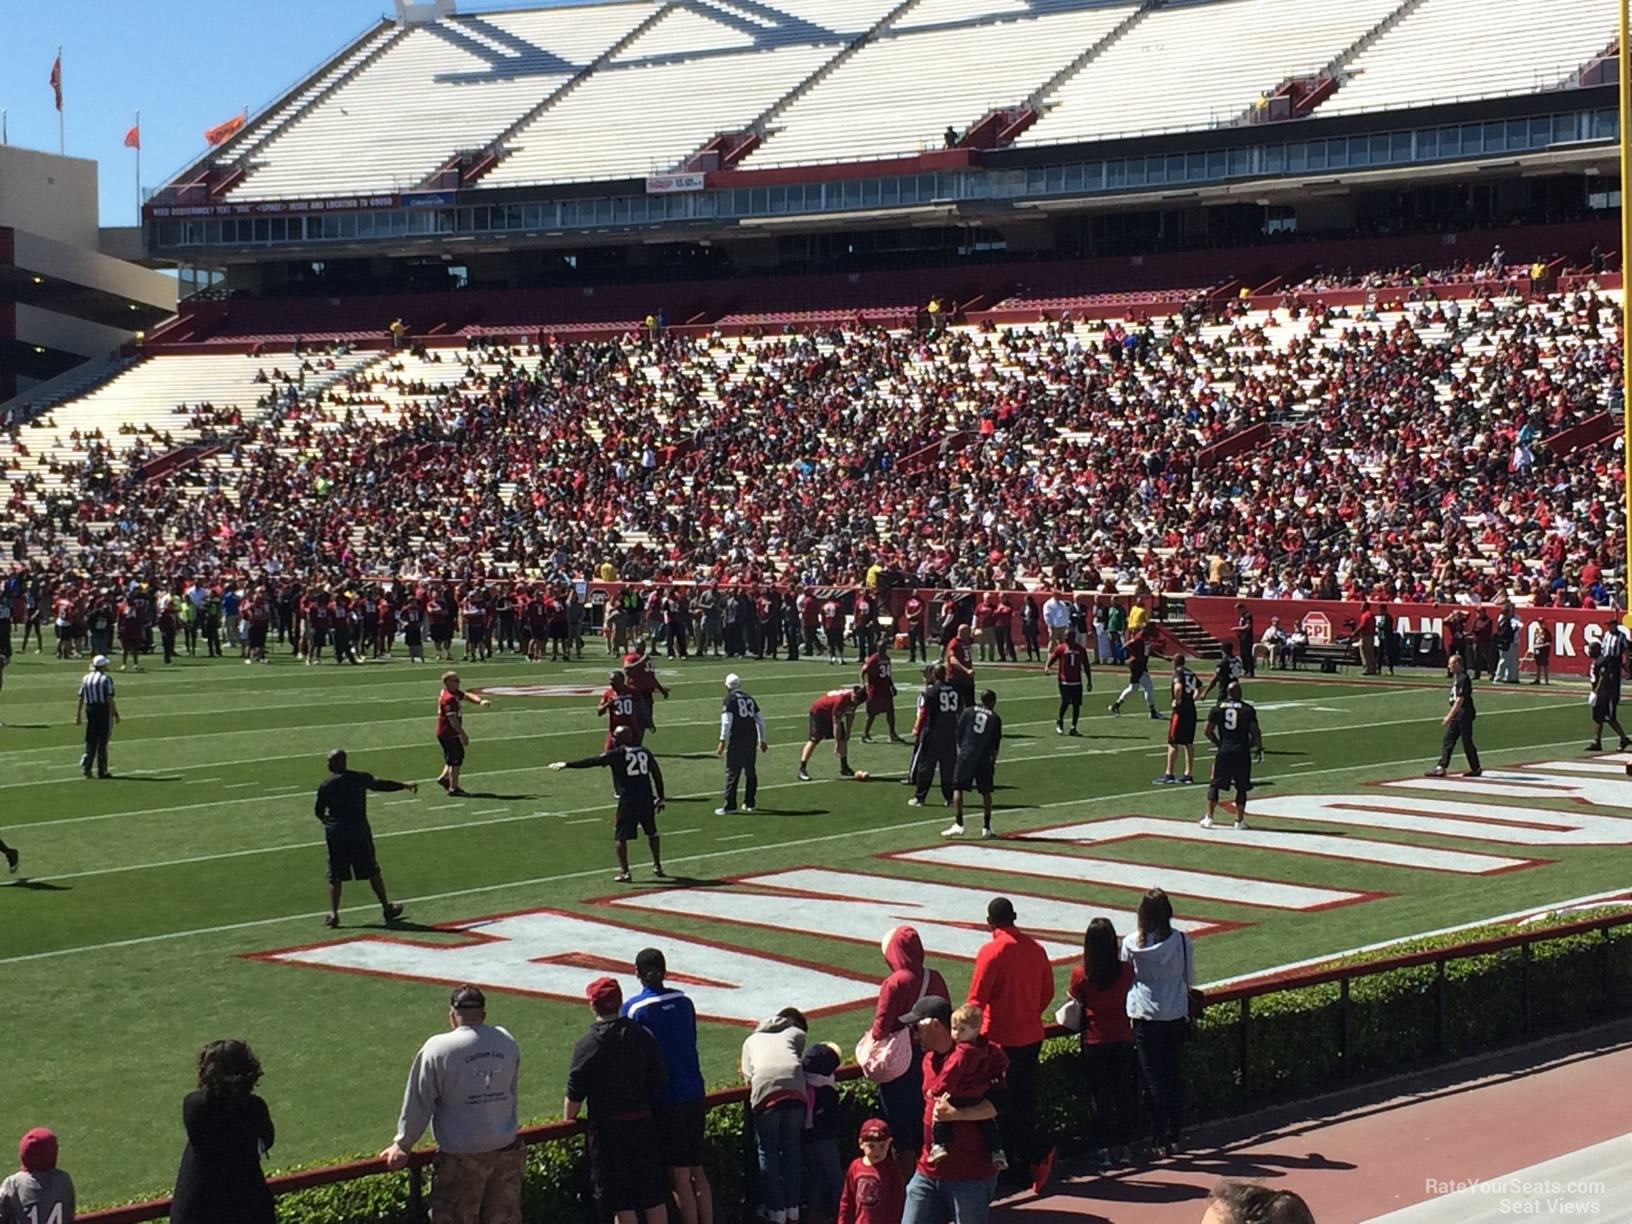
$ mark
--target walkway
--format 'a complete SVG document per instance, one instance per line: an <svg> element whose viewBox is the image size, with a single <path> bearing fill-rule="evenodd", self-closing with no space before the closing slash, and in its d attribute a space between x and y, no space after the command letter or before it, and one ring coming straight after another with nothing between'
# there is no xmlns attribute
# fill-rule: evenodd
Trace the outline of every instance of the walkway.
<svg viewBox="0 0 1632 1224"><path fill-rule="evenodd" d="M1257 1180L1295 1190L1307 1200L1321 1224L1467 1224L1508 1219L1632 1221L1632 1024L1430 1072L1412 1079L1199 1129L1187 1155L1140 1172L1066 1177L1041 1199L1020 1200L993 1214L1001 1224L1079 1224L1086 1219L1116 1224L1197 1224L1210 1186L1223 1177ZM1480 1186L1495 1179L1527 1185Z"/></svg>

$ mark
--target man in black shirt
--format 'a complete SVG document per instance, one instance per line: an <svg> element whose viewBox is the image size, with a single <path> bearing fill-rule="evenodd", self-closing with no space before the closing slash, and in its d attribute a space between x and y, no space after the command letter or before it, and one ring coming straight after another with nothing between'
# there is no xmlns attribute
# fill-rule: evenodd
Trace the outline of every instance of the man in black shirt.
<svg viewBox="0 0 1632 1224"><path fill-rule="evenodd" d="M1606 656L1601 642L1594 641L1588 646L1593 702L1594 739L1586 748L1590 751L1602 751L1602 726L1607 722L1619 737L1620 751L1625 751L1632 743L1617 720L1617 715L1621 681L1619 661Z"/></svg>
<svg viewBox="0 0 1632 1224"><path fill-rule="evenodd" d="M1217 749L1208 791L1206 814L1200 823L1203 828L1214 828L1214 815L1221 791L1233 788L1236 807L1235 830L1246 830L1246 808L1251 782L1251 764L1262 759L1261 733L1255 708L1243 700L1240 681L1231 681L1226 692L1226 696L1210 713L1205 732L1207 738Z"/></svg>
<svg viewBox="0 0 1632 1224"><path fill-rule="evenodd" d="M645 747L631 743L632 729L622 725L613 730L614 746L602 754L577 760L551 763L551 770L610 767L618 802L614 829L615 849L619 870L616 881L627 882L632 878L628 863L627 843L641 830L646 834L652 857L653 873L657 878L667 878L661 862L656 816L665 804L663 777L655 757Z"/></svg>
<svg viewBox="0 0 1632 1224"><path fill-rule="evenodd" d="M406 790L417 793L417 784L379 779L366 772L349 770L345 750L334 750L326 760L331 775L317 788L314 815L324 825L328 857L330 910L324 925L331 928L339 927L339 904L343 883L348 879L368 880L380 902L387 924L402 916L402 905L390 903L377 861L366 809L367 791L392 792Z"/></svg>
<svg viewBox="0 0 1632 1224"><path fill-rule="evenodd" d="M973 787L981 794L983 809L982 839L995 836L991 827L995 766L1002 738L1002 720L995 712L997 694L989 688L981 694L979 706L960 712L957 723L957 746L954 777L954 824L942 832L945 837L960 837L964 835L964 794Z"/></svg>
<svg viewBox="0 0 1632 1224"><path fill-rule="evenodd" d="M963 706L959 692L947 682L945 664L936 664L925 669L926 685L919 697L915 733L916 746L913 754L910 775L916 790L909 806L923 806L938 767L942 794L947 807L953 804L953 774L957 753L957 718Z"/></svg>
<svg viewBox="0 0 1632 1224"><path fill-rule="evenodd" d="M668 1182L651 1103L654 1094L663 1088L668 1076L656 1041L650 1031L633 1019L621 1016L622 994L616 979L602 976L585 989L595 1018L590 1029L575 1045L568 1072L563 1113L567 1122L576 1120L585 1104L589 1105L588 1156L594 1190L602 1212L619 1224L633 1224L643 1211L648 1224L665 1224Z"/></svg>
<svg viewBox="0 0 1632 1224"><path fill-rule="evenodd" d="M728 815L738 811L738 781L746 775L743 811L754 812L757 790L756 752L765 752L769 749L764 717L754 698L741 688L740 677L733 673L725 678L726 693L723 705L720 736L716 754L725 756L724 806L716 810L715 815Z"/></svg>
<svg viewBox="0 0 1632 1224"><path fill-rule="evenodd" d="M1227 642L1221 645L1222 655L1218 662L1215 673L1199 696L1199 700L1205 701L1216 688L1221 702L1228 693L1229 685L1240 680L1244 671L1242 663L1236 656L1234 646Z"/></svg>
<svg viewBox="0 0 1632 1224"><path fill-rule="evenodd" d="M1254 676L1254 664L1253 647L1255 640L1254 617L1245 604L1238 602L1236 608L1238 618L1235 628L1235 637L1236 651L1247 676Z"/></svg>
<svg viewBox="0 0 1632 1224"><path fill-rule="evenodd" d="M1482 772L1476 747L1473 740L1473 726L1476 714L1472 682L1467 673L1462 654L1456 653L1448 659L1448 670L1452 679L1450 695L1450 710L1442 721L1445 730L1439 762L1428 776L1441 777L1446 775L1453 750L1460 739L1469 767L1464 777L1480 777Z"/></svg>
<svg viewBox="0 0 1632 1224"><path fill-rule="evenodd" d="M1163 774L1153 780L1153 784L1161 785L1193 783L1194 740L1197 721L1196 697L1200 687L1199 677L1186 666L1186 655L1178 654L1175 658L1170 694L1171 701L1166 764ZM1183 774L1175 775L1174 766L1181 752L1184 760Z"/></svg>

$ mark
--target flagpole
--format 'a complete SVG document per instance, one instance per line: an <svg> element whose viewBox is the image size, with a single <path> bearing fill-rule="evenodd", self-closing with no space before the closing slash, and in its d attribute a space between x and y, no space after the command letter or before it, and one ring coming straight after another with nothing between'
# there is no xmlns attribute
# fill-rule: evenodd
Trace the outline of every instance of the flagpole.
<svg viewBox="0 0 1632 1224"><path fill-rule="evenodd" d="M136 199L136 224L139 229L142 224L142 205L140 164L141 158L140 112L138 109L135 113L135 128L137 135L136 148L135 177Z"/></svg>
<svg viewBox="0 0 1632 1224"><path fill-rule="evenodd" d="M62 48L59 44L57 52L58 78L58 87L59 143L59 155L65 156L65 132L63 107L60 100L61 96L61 70Z"/></svg>

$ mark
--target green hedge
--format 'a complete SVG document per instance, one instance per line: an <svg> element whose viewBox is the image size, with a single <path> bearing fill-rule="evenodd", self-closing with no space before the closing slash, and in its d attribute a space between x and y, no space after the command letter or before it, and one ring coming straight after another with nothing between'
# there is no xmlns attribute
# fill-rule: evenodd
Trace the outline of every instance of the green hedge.
<svg viewBox="0 0 1632 1224"><path fill-rule="evenodd" d="M1342 1044L1339 985L1319 985L1253 998L1245 1036L1246 1066L1242 1067L1241 1005L1214 1004L1194 1027L1187 1053L1187 1116L1198 1121L1401 1072L1429 1061L1455 1059L1550 1033L1588 1027L1609 1018L1632 1014L1632 924L1600 933L1564 936L1531 945L1527 988L1523 953L1517 949L1448 962L1445 975L1443 1041L1441 1045L1439 977L1433 964L1389 971L1351 981L1346 1056ZM407 1177L382 1175L279 1197L280 1224L408 1224ZM529 1148L524 1203L524 1218L544 1224L594 1221L582 1138ZM716 1108L706 1120L707 1163L720 1224L740 1224L750 1217L743 1205L751 1188L751 1159L741 1104ZM1088 1128L1084 1072L1075 1037L1046 1042L1042 1058L1041 1125L1068 1149L1085 1144ZM1354 965L1419 950L1453 946L1513 933L1513 926L1494 926L1400 944L1347 959ZM845 1114L840 1134L853 1138L864 1118L878 1111L875 1090L866 1082L840 1085ZM1549 919L1551 926L1581 921L1589 912ZM856 1152L851 1138L840 1151L846 1163Z"/></svg>

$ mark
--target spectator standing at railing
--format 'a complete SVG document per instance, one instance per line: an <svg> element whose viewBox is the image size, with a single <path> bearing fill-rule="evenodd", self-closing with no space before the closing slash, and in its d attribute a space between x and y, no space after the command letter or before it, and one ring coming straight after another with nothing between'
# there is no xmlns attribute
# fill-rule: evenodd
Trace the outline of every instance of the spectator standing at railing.
<svg viewBox="0 0 1632 1224"><path fill-rule="evenodd" d="M433 1221L479 1221L483 1224L520 1224L525 1148L518 1135L519 1046L506 1028L486 1023L485 996L478 987L462 984L452 992L448 1016L450 1031L429 1037L416 1055L409 1073L395 1139L380 1155L390 1170L406 1168L412 1149L429 1125L438 1149L434 1159L429 1204Z"/></svg>
<svg viewBox="0 0 1632 1224"><path fill-rule="evenodd" d="M669 1170L671 1187L684 1224L713 1224L713 1196L704 1165L704 1133L707 1108L704 1098L704 1082L699 1064L695 1007L684 993L665 983L666 960L660 949L646 948L637 955L634 966L643 991L624 1002L621 1012L653 1033L666 1073L665 1085L651 1097L659 1146Z"/></svg>
<svg viewBox="0 0 1632 1224"><path fill-rule="evenodd" d="M621 1012L623 1002L621 988L615 979L602 976L585 988L594 1018L591 1028L574 1046L566 1086L563 1117L572 1122L587 1104L589 1111L588 1155L593 1188L602 1212L619 1224L634 1224L642 1211L648 1224L667 1224L667 1189L652 1104L667 1083L663 1057L653 1033Z"/></svg>
<svg viewBox="0 0 1632 1224"><path fill-rule="evenodd" d="M24 1134L19 1144L20 1171L0 1181L0 1224L74 1224L76 1206L74 1186L69 1175L58 1167L58 1138L47 1128L34 1128Z"/></svg>
<svg viewBox="0 0 1632 1224"><path fill-rule="evenodd" d="M275 1131L266 1103L252 1092L263 1073L259 1062L246 1042L230 1039L208 1043L198 1054L198 1089L185 1097L181 1114L188 1141L181 1160L169 1218L172 1224L275 1224L273 1196L266 1185L260 1162L274 1144Z"/></svg>
<svg viewBox="0 0 1632 1224"><path fill-rule="evenodd" d="M1182 1062L1189 1021L1189 990L1194 981L1193 951L1188 935L1172 928L1172 904L1163 890L1152 887L1141 900L1137 914L1137 927L1122 942L1121 957L1133 966L1133 981L1126 998L1126 1013L1132 1022L1135 1047L1150 1104L1153 1148L1156 1155L1175 1154L1183 1126L1184 1094Z"/></svg>

